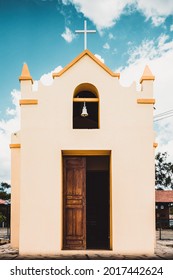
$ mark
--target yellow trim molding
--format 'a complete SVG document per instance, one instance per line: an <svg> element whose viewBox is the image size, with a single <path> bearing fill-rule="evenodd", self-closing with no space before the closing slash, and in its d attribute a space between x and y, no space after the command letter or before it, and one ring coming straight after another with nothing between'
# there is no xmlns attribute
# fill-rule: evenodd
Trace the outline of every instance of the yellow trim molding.
<svg viewBox="0 0 173 280"><path fill-rule="evenodd" d="M144 81L151 80L149 81L154 81L155 80L155 76L142 76L140 80L140 84L141 83Z"/></svg>
<svg viewBox="0 0 173 280"><path fill-rule="evenodd" d="M73 156L71 155L76 156L106 156L111 154L111 151L109 150L63 150L62 153L63 156Z"/></svg>
<svg viewBox="0 0 173 280"><path fill-rule="evenodd" d="M140 104L155 104L155 99L137 99L137 103Z"/></svg>
<svg viewBox="0 0 173 280"><path fill-rule="evenodd" d="M21 144L11 144L9 145L10 149L13 148L21 148Z"/></svg>
<svg viewBox="0 0 173 280"><path fill-rule="evenodd" d="M93 84L89 83L82 83L80 84L75 88L73 97L76 98L77 98L79 92L80 93L82 91L89 91L95 95L95 98L98 98L99 96L98 90L97 89Z"/></svg>
<svg viewBox="0 0 173 280"><path fill-rule="evenodd" d="M153 143L153 147L156 148L158 147L158 143L154 142L156 143Z"/></svg>
<svg viewBox="0 0 173 280"><path fill-rule="evenodd" d="M20 76L19 79L20 83L22 81L30 80L33 85L33 80L31 76Z"/></svg>
<svg viewBox="0 0 173 280"><path fill-rule="evenodd" d="M73 102L99 102L99 98L73 98Z"/></svg>
<svg viewBox="0 0 173 280"><path fill-rule="evenodd" d="M38 104L38 100L36 99L21 99L20 101L19 99L19 104L22 105L37 105Z"/></svg>
<svg viewBox="0 0 173 280"><path fill-rule="evenodd" d="M75 64L81 59L85 56L88 56L100 66L109 74L113 77L117 77L119 80L120 76L120 73L115 73L111 70L96 57L88 50L84 50L83 52L76 57L73 61L63 68L60 72L56 73L54 73L52 74L53 78L59 77Z"/></svg>

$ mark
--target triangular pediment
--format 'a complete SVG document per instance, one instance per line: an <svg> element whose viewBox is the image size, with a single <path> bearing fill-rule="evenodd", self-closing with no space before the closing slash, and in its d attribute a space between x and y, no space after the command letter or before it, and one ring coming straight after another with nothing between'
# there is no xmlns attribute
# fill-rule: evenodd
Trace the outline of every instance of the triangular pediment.
<svg viewBox="0 0 173 280"><path fill-rule="evenodd" d="M59 72L57 73L53 73L53 78L60 77L62 75L77 63L84 57L87 56L96 63L100 67L110 75L113 77L115 77L119 78L120 76L120 74L118 73L116 73L111 70L103 63L94 55L88 50L85 50L80 54L66 66Z"/></svg>

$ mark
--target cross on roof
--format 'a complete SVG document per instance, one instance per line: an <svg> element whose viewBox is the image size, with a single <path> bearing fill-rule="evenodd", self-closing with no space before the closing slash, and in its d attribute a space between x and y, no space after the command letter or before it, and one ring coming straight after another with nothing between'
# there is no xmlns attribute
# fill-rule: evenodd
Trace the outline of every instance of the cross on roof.
<svg viewBox="0 0 173 280"><path fill-rule="evenodd" d="M94 33L97 31L95 30L87 30L87 22L88 21L84 20L84 30L77 30L74 32L79 33L84 33L84 48L86 51L87 47L87 33Z"/></svg>

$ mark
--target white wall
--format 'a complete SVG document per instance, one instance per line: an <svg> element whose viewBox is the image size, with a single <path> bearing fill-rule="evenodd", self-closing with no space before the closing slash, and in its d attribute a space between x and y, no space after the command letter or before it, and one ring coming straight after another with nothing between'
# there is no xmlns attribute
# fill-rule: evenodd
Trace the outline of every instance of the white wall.
<svg viewBox="0 0 173 280"><path fill-rule="evenodd" d="M153 144L154 140L153 127L153 105L137 104L137 98L152 98L152 81L148 81L142 92L136 92L135 84L127 88L121 87L117 78L113 77L86 55L60 77L56 78L52 86L47 87L39 83L38 92L31 92L29 81L21 81L22 84L28 83L22 94L22 98L38 99L38 105L21 105L21 171L20 216L19 253L24 254L56 254L62 250L62 150L111 150L112 156L112 249L115 253L136 254L150 254L154 252L154 161ZM72 129L72 99L75 88L82 83L91 83L98 89L100 102L100 129Z"/></svg>

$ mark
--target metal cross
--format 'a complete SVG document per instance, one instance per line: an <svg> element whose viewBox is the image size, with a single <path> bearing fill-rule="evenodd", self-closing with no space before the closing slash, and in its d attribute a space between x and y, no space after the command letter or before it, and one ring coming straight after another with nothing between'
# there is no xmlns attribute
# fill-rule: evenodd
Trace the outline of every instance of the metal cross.
<svg viewBox="0 0 173 280"><path fill-rule="evenodd" d="M94 33L97 31L95 30L87 30L87 22L88 21L84 20L84 30L77 30L74 32L79 33L84 33L84 48L86 51L87 47L87 33Z"/></svg>

